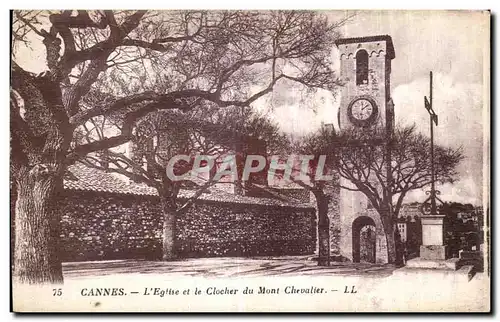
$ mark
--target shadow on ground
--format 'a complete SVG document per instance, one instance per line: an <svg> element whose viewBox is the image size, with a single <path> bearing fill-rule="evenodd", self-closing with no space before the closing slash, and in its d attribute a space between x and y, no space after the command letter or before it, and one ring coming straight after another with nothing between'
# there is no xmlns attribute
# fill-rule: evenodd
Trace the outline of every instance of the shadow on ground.
<svg viewBox="0 0 500 322"><path fill-rule="evenodd" d="M206 258L186 259L166 262L162 261L127 260L80 262L63 263L64 277L72 278L124 274L168 274L186 276L213 277L241 277L276 276L305 276L310 275L331 276L338 275L351 276L384 277L391 275L395 268L393 265L381 264L338 262L332 262L329 267L317 266L317 262L306 258L294 257L276 258Z"/></svg>

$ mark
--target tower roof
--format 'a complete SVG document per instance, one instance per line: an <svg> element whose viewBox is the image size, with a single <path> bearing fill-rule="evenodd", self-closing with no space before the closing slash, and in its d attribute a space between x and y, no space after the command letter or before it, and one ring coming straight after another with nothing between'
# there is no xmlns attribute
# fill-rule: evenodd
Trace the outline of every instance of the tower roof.
<svg viewBox="0 0 500 322"><path fill-rule="evenodd" d="M343 44L360 43L368 42L385 41L387 45L387 57L391 59L395 59L395 53L391 36L387 35L377 35L373 36L362 37L348 38L342 38L335 41L335 44L338 46Z"/></svg>

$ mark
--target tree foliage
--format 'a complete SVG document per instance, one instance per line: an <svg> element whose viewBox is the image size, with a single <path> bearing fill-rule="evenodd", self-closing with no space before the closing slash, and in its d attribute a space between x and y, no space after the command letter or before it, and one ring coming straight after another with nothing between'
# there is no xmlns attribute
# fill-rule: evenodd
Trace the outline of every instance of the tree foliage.
<svg viewBox="0 0 500 322"><path fill-rule="evenodd" d="M118 145L129 140L135 121L150 112L162 109L188 110L203 101L222 106L247 106L270 92L278 81L296 82L308 87L333 89L338 83L331 65L330 54L339 23L330 23L327 18L313 12L281 11L260 12L248 11L195 12L190 11L149 12L111 11L68 11L47 14L51 29L47 32L33 20L27 20L25 12L15 12L15 30L27 26L41 38L46 49L47 71L41 75L32 75L13 62L13 87L27 106L25 120L37 113L30 108L38 95L28 95L26 88L38 78L61 84L67 127L79 128L100 115L115 115L121 119L121 134L99 141L76 146L68 152L68 161L72 162L87 153ZM21 32L15 39L23 37Z"/></svg>
<svg viewBox="0 0 500 322"><path fill-rule="evenodd" d="M390 141L390 156L385 144L363 144L365 139L360 132L352 131L346 131L340 134L338 141L349 142L336 148L335 166L340 176L348 180L353 185L342 187L351 190L360 191L366 195L374 208L381 212L391 206L393 215L396 219L405 197L409 191L426 187L431 183L430 139L421 133L416 132L415 126L397 127ZM435 161L435 177L438 183L454 182L457 175L456 167L463 158L462 149L435 145L434 149ZM388 160L390 160L390 171L388 171L389 165Z"/></svg>
<svg viewBox="0 0 500 322"><path fill-rule="evenodd" d="M386 132L372 131L361 131L357 129L345 130L339 133L334 133L323 128L319 131L304 138L298 145L298 150L303 154L313 155L312 167L309 173L310 181L308 185L301 184L314 192L318 201L326 198L324 190L327 184L336 185L343 189L363 193L377 211L380 216L387 239L389 262L395 262L398 242L396 223L400 209L408 192L428 186L431 182L430 139L415 130L415 126L397 127L389 137ZM456 167L463 158L461 148L434 146L435 162L435 178L439 183L454 182L457 175ZM330 183L315 181L312 175L320 155L326 156L324 168L337 174Z"/></svg>
<svg viewBox="0 0 500 322"><path fill-rule="evenodd" d="M270 93L278 82L289 82L312 88L332 89L339 84L330 63L331 50L338 35L338 26L344 22L332 22L323 14L310 11L196 11L64 10L60 11L12 11L13 53L11 68L11 169L19 192L16 204L16 226L15 275L23 282L52 282L62 280L62 271L57 255L59 213L57 207L57 200L67 166L87 155L119 146L131 140L138 121L159 110L188 111L199 105L213 104L219 108L232 106L247 108L260 98ZM39 56L25 53L27 47L37 51L44 50L44 58L36 62L38 66L45 66L43 72L36 74L27 69ZM106 132L97 140L87 134L94 124L107 129L110 121L118 131ZM27 226L38 227L31 231L22 230Z"/></svg>
<svg viewBox="0 0 500 322"><path fill-rule="evenodd" d="M128 154L123 150L110 149L87 155L82 162L91 167L124 175L137 182L144 183L158 190L160 194L171 191L171 196L176 199L179 191L183 186L193 188L192 178L199 178L198 183L205 181L198 189L197 197L208 187L217 181L211 181L209 176L201 176L192 170L195 157L202 155L208 157L213 161L212 167L216 168L222 162L225 155L237 153L236 147L244 143L249 139L264 140L267 144L267 153L274 153L281 150L286 142L286 137L280 132L279 127L263 114L251 110L232 107L228 108L215 109L208 106L201 106L187 112L168 110L151 113L137 123L132 139L133 154ZM175 164L174 173L180 175L190 172L192 176L186 180L172 181L166 176L168 163L172 157L180 154L191 156L191 162L180 161ZM104 137L102 127L89 127L84 139L92 141L92 133L97 133L97 139ZM206 166L206 161L201 164Z"/></svg>

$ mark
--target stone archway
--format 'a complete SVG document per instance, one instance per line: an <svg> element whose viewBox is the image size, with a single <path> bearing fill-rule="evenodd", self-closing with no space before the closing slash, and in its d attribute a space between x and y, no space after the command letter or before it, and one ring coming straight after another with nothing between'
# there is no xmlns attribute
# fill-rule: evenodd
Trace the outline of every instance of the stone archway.
<svg viewBox="0 0 500 322"><path fill-rule="evenodd" d="M352 228L352 247L353 262L364 262L375 263L376 259L376 226L374 220L371 218L366 216L362 216L357 218L353 221Z"/></svg>

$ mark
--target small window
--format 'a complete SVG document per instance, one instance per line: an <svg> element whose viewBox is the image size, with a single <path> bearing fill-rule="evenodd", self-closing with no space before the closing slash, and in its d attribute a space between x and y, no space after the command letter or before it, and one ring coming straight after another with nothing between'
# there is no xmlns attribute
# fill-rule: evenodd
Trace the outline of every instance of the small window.
<svg viewBox="0 0 500 322"><path fill-rule="evenodd" d="M357 85L361 85L368 84L368 53L364 50L359 50L356 55L356 83Z"/></svg>

